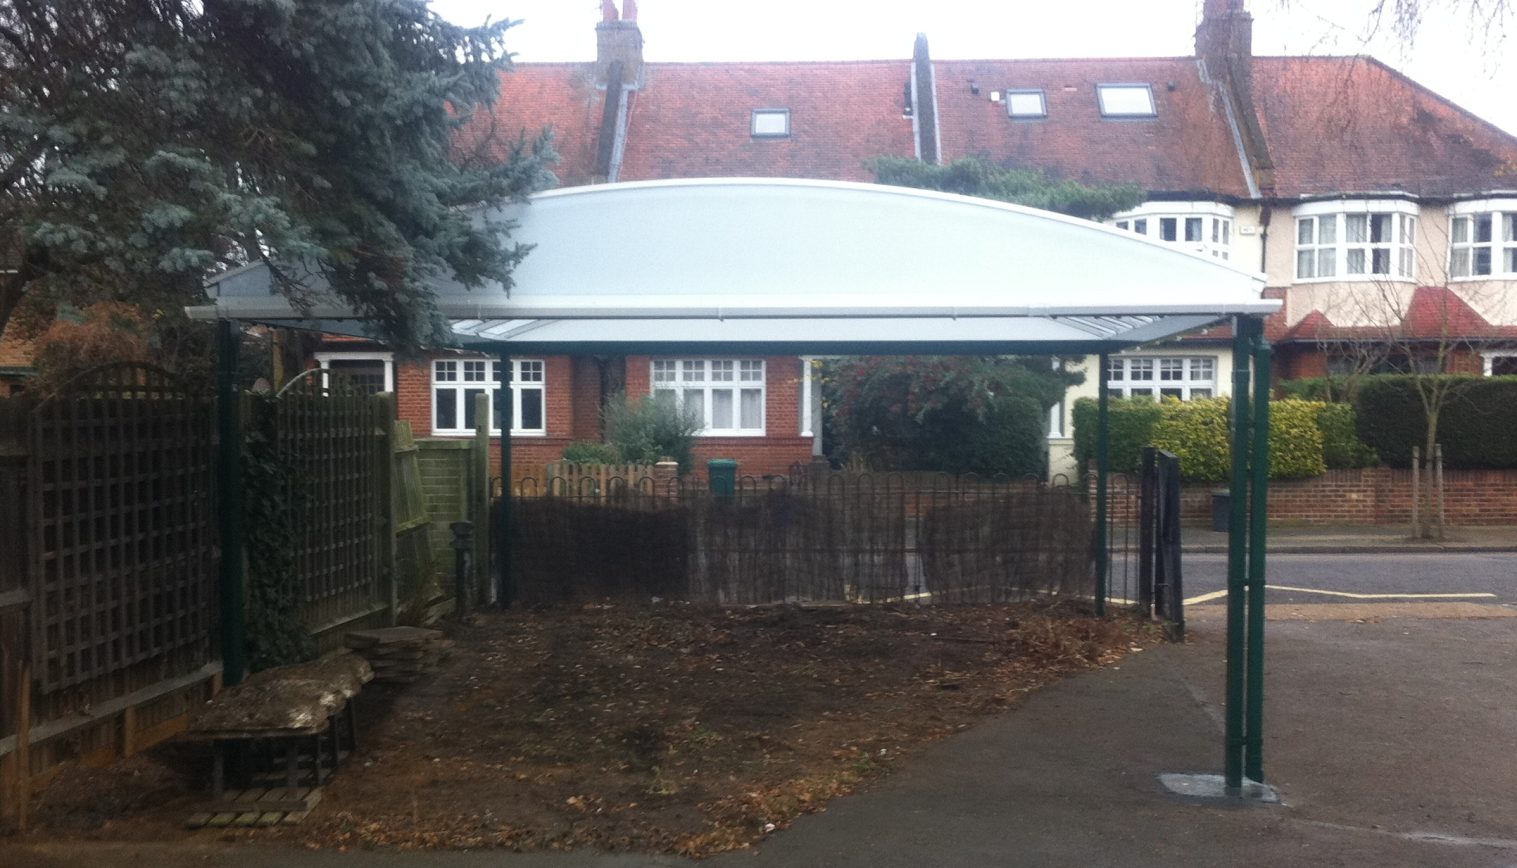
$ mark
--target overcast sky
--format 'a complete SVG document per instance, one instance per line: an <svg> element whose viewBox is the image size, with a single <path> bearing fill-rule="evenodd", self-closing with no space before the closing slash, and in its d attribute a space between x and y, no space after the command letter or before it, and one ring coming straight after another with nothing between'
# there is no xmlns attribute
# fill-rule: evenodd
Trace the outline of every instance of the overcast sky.
<svg viewBox="0 0 1517 868"><path fill-rule="evenodd" d="M1060 2L957 0L640 0L638 18L645 40L645 57L651 61L817 60L908 58L916 32L926 33L936 58L1003 58L1191 55L1201 0L1064 0ZM1517 35L1517 18L1491 33L1472 23L1466 9L1473 0L1423 0L1428 8L1415 41L1408 46L1393 36L1389 20L1373 33L1368 12L1375 0L1250 0L1255 20L1255 54L1372 54L1426 86L1517 135L1517 57L1504 57ZM449 20L468 25L505 17L522 21L509 44L519 61L587 60L595 56L594 24L600 20L600 0L432 0L433 8Z"/></svg>

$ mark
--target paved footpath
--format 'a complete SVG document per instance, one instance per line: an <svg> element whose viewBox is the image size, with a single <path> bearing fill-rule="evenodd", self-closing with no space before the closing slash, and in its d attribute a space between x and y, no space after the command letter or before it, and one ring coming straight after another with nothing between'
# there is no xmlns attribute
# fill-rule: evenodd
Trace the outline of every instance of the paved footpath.
<svg viewBox="0 0 1517 868"><path fill-rule="evenodd" d="M1025 703L923 753L869 792L838 800L827 812L804 818L755 850L708 860L710 866L1164 866L1517 866L1517 618L1423 617L1416 605L1327 607L1320 618L1272 621L1267 656L1266 770L1286 803L1274 806L1194 801L1167 794L1156 780L1161 772L1220 772L1221 623L1214 607L1197 607L1191 643L1137 653L1115 668L1090 673L1037 692ZM160 868L183 866L393 866L397 868L670 866L688 864L674 859L586 854L522 856L496 853L342 854L208 845L176 848L56 845L0 852L0 865L52 866L150 864Z"/></svg>

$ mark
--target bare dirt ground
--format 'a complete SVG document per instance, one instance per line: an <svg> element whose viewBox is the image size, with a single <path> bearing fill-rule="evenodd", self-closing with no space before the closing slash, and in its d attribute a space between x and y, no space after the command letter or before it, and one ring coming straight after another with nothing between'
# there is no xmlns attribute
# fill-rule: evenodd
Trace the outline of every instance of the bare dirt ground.
<svg viewBox="0 0 1517 868"><path fill-rule="evenodd" d="M360 698L361 751L340 771L317 810L298 828L188 833L181 825L204 795L209 763L200 747L170 744L105 770L70 770L53 783L39 803L31 838L178 839L192 835L285 840L313 847L401 847L636 850L702 856L746 845L880 776L905 757L1060 676L1114 662L1161 639L1155 627L1122 617L1096 621L1076 606L1025 605L986 607L857 607L730 609L613 607L487 614L447 628L458 643L435 677L407 686L371 685Z"/></svg>

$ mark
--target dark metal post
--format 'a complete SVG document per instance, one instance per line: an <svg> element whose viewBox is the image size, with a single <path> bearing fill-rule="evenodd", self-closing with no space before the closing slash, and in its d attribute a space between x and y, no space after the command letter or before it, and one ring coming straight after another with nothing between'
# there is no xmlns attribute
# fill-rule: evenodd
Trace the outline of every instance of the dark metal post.
<svg viewBox="0 0 1517 868"><path fill-rule="evenodd" d="M1247 554L1246 535L1249 451L1251 319L1240 316L1234 318L1233 379L1231 401L1231 471L1228 555L1225 715L1225 756L1224 769L1225 787L1232 794L1241 793L1245 734L1245 610Z"/></svg>
<svg viewBox="0 0 1517 868"><path fill-rule="evenodd" d="M453 534L453 548L455 552L455 614L462 615L467 614L470 607L471 586L470 577L472 572L471 557L474 543L473 536L473 523L469 521L454 521L449 526Z"/></svg>
<svg viewBox="0 0 1517 868"><path fill-rule="evenodd" d="M511 518L513 490L511 430L514 418L514 399L511 386L512 362L509 352L503 351L499 354L500 378L500 400L496 402L496 409L501 417L500 460L502 487L496 532L499 548L496 554L498 573L498 598L501 608L510 608L513 602L515 588L512 567L512 522Z"/></svg>
<svg viewBox="0 0 1517 868"><path fill-rule="evenodd" d="M1146 616L1152 613L1155 599L1155 564L1158 547L1158 505L1156 496L1159 489L1157 451L1154 446L1143 446L1141 453L1139 513L1139 550L1137 604L1140 611Z"/></svg>
<svg viewBox="0 0 1517 868"><path fill-rule="evenodd" d="M1107 533L1108 493L1108 483L1110 455L1109 442L1109 355L1103 352L1099 355L1098 392L1097 463L1096 496L1096 573L1095 610L1097 616L1105 616L1109 591L1109 557Z"/></svg>
<svg viewBox="0 0 1517 868"><path fill-rule="evenodd" d="M223 683L230 687L242 681L245 668L245 641L246 619L244 593L244 554L241 453L240 395L237 388L240 327L233 321L218 322L217 340L218 484L219 498L221 637L223 668Z"/></svg>
<svg viewBox="0 0 1517 868"><path fill-rule="evenodd" d="M1249 549L1247 632L1245 753L1244 774L1250 780L1263 784L1262 747L1267 522L1271 374L1272 352L1256 324L1253 334L1254 389L1253 438Z"/></svg>

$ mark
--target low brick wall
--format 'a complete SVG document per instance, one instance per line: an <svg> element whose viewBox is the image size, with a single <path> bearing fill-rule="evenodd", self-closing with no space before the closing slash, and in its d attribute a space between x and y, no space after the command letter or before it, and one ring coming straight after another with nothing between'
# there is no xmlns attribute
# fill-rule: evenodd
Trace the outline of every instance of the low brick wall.
<svg viewBox="0 0 1517 868"><path fill-rule="evenodd" d="M1269 520L1308 525L1387 525L1411 522L1411 471L1380 467L1357 470L1334 470L1315 478L1291 480L1270 480ZM1517 470L1444 470L1446 522L1453 525L1517 525ZM1210 523L1211 492L1225 489L1225 483L1191 483L1184 485L1181 495L1182 520L1188 524L1202 525ZM1136 517L1136 478L1114 476L1110 484L1112 514L1119 523Z"/></svg>
<svg viewBox="0 0 1517 868"><path fill-rule="evenodd" d="M1411 520L1412 488L1411 471L1380 467L1355 470L1333 470L1317 478L1270 481L1269 519L1311 525L1379 525L1405 523ZM1444 500L1446 521L1454 525L1517 525L1517 470L1444 470ZM1181 498L1183 519L1207 523L1210 515L1210 492L1219 488L1214 484L1186 486Z"/></svg>

